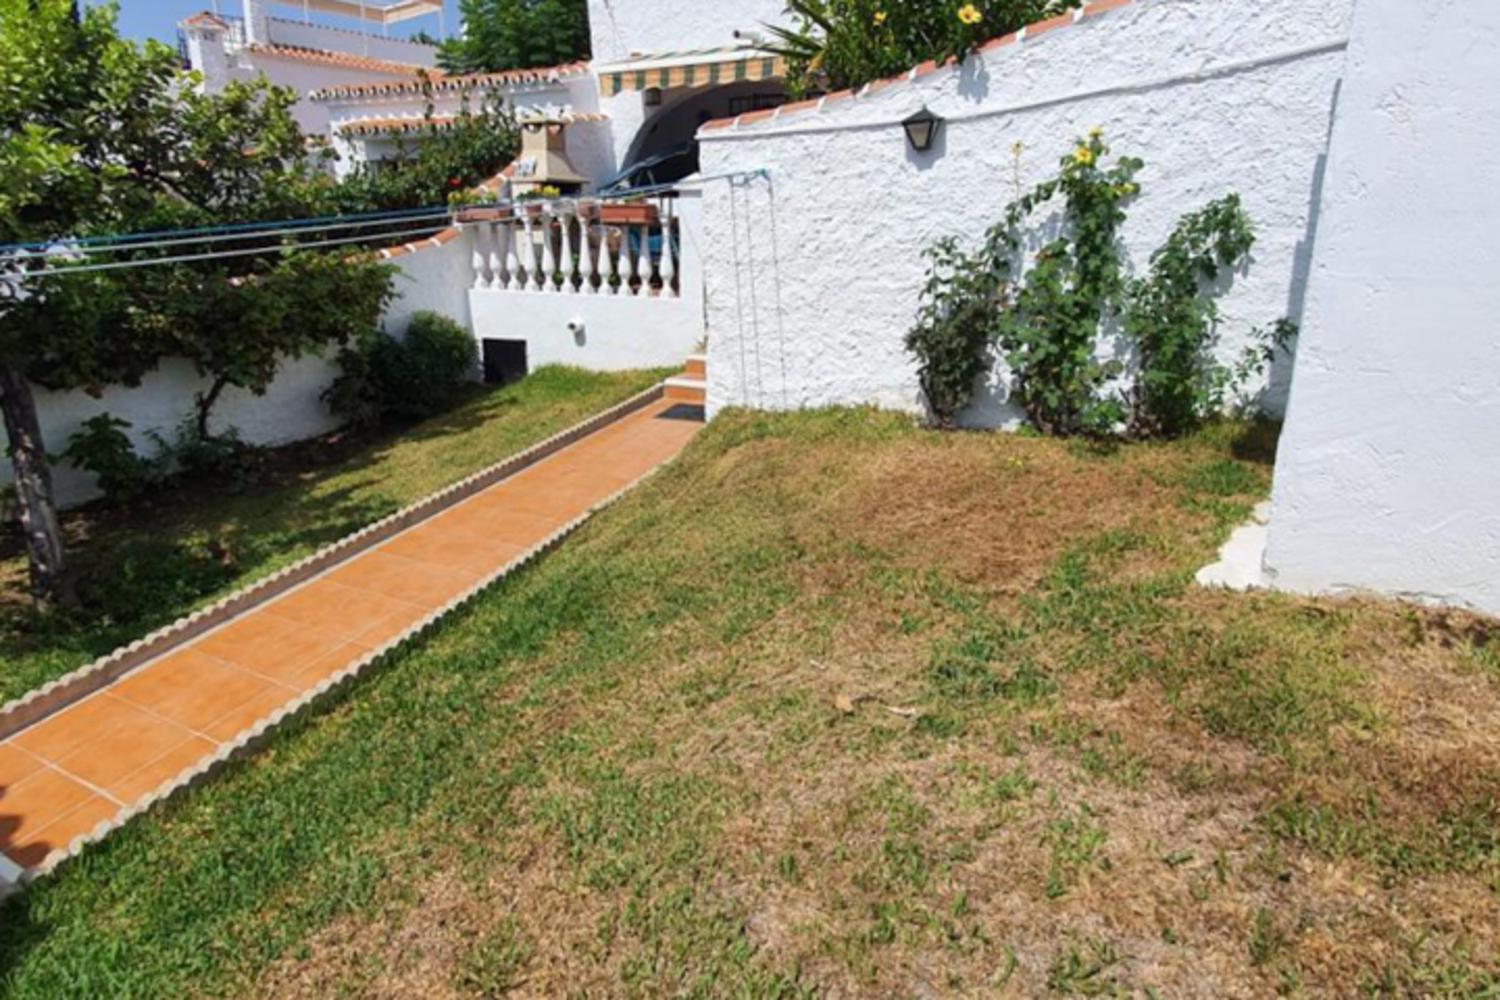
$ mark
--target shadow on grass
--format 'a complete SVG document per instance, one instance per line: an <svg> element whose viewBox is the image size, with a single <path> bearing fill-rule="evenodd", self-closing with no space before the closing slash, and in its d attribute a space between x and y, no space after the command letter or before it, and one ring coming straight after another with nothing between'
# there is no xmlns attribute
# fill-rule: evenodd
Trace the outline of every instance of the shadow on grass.
<svg viewBox="0 0 1500 1000"><path fill-rule="evenodd" d="M127 509L95 503L66 516L65 527L84 608L68 614L37 615L24 599L24 556L17 538L0 540L0 687L0 704L172 621L236 587L250 583L392 513L411 502L522 449L649 385L656 373L601 374L550 368L502 389L473 388L447 413L421 423L388 426L366 434L340 433L258 453L253 475L244 483L201 481L175 483Z"/></svg>
<svg viewBox="0 0 1500 1000"><path fill-rule="evenodd" d="M1230 451L1234 458L1274 468L1282 426L1280 422L1262 420L1244 425L1230 442Z"/></svg>

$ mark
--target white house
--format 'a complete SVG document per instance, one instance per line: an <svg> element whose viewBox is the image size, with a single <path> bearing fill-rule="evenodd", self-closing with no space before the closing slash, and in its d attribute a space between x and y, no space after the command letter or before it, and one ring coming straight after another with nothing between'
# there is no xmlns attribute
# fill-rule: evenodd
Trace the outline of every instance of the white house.
<svg viewBox="0 0 1500 1000"><path fill-rule="evenodd" d="M381 5L352 0L243 0L240 17L204 12L188 18L178 25L188 66L202 75L204 88L215 92L232 80L253 80L260 75L303 96L293 111L305 134L327 136L329 125L326 111L305 97L318 88L375 80L408 81L436 67L436 47L363 29L377 26L381 31L416 18L443 18L442 0L407 0ZM311 21L311 13L357 23L359 27L333 27ZM276 16L273 9L288 14L297 16Z"/></svg>

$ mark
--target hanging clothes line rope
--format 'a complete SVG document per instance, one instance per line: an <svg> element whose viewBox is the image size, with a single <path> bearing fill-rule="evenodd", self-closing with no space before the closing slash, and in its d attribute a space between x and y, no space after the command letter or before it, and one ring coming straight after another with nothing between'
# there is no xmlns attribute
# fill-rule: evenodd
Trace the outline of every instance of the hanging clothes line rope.
<svg viewBox="0 0 1500 1000"><path fill-rule="evenodd" d="M397 220L436 214L449 214L453 210L447 206L430 206L421 208L303 218L255 222L86 237L64 237L42 242L0 245L0 253L34 250L43 251L63 243L80 248L136 242L145 243L167 241L175 238L211 234L243 233L277 228L292 229L313 226L324 223L352 223L370 220Z"/></svg>
<svg viewBox="0 0 1500 1000"><path fill-rule="evenodd" d="M313 233L382 227L400 223L416 224L439 219L448 220L452 213L445 211L419 215L289 227L277 229L187 237L138 243L117 243L104 246L79 248L65 243L51 246L45 250L32 253L30 259L53 257L74 258L78 257L217 243L231 243Z"/></svg>
<svg viewBox="0 0 1500 1000"><path fill-rule="evenodd" d="M158 233L97 237L98 246L77 245L61 240L41 246L41 252L0 247L0 281L7 285L50 275L97 273L171 264L201 262L398 239L424 238L465 223L450 210L425 209L351 216L328 216L305 220L289 220L268 224L242 224ZM282 240L262 246L103 263L88 263L30 268L27 263L51 257L75 259L100 253L150 250L223 241L239 242L251 239ZM549 199L553 204L575 206L581 202L629 201L718 181L744 181L770 177L764 169L687 178L680 182L636 189L613 196ZM296 235L404 223L412 224L404 228L335 239L289 242L283 238ZM463 210L514 209L514 200L505 200Z"/></svg>
<svg viewBox="0 0 1500 1000"><path fill-rule="evenodd" d="M84 264L75 266L55 267L29 271L19 276L29 279L60 274L74 275L131 269L181 263L193 263L260 255L279 251L288 252L370 242L400 237L415 238L426 238L451 228L447 224L418 229L404 229L337 239L275 245L230 251L218 251L97 264Z"/></svg>

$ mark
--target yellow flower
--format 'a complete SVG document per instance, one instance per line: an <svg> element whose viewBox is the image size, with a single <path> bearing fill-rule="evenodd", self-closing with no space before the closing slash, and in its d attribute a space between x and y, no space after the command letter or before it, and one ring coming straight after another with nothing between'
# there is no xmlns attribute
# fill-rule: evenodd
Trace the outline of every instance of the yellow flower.
<svg viewBox="0 0 1500 1000"><path fill-rule="evenodd" d="M877 26L884 25L888 16L885 11L877 11L874 15L874 22Z"/></svg>
<svg viewBox="0 0 1500 1000"><path fill-rule="evenodd" d="M1024 144L1018 140L1013 143L1012 150L1013 155L1018 157L1022 155L1024 151Z"/></svg>
<svg viewBox="0 0 1500 1000"><path fill-rule="evenodd" d="M1094 157L1094 153L1089 147L1081 145L1075 149L1074 156L1075 161L1080 165L1087 166L1093 163Z"/></svg>
<svg viewBox="0 0 1500 1000"><path fill-rule="evenodd" d="M963 6L958 12L958 19L967 25L978 25L983 19L983 15L974 4L970 3Z"/></svg>
<svg viewBox="0 0 1500 1000"><path fill-rule="evenodd" d="M1097 140L1102 137L1104 131L1102 127L1096 126L1090 130L1089 137L1094 140Z"/></svg>

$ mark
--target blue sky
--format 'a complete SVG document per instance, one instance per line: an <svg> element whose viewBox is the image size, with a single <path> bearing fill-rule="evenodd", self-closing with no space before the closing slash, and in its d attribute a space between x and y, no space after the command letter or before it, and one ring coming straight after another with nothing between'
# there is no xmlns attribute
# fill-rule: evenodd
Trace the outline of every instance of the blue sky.
<svg viewBox="0 0 1500 1000"><path fill-rule="evenodd" d="M175 45L177 23L185 17L213 7L213 0L118 0L120 11L119 24L121 32L128 37L139 39L154 37ZM433 35L438 33L437 17L428 17L413 20L391 30L393 35L404 35L423 28ZM446 21L450 33L456 32L459 22L457 11L459 0L445 0L448 10ZM280 16L300 17L300 4L275 5L272 12ZM242 5L240 0L217 0L221 13L239 15ZM313 16L317 20L352 27L358 22L329 20ZM381 0L371 0L373 6Z"/></svg>

